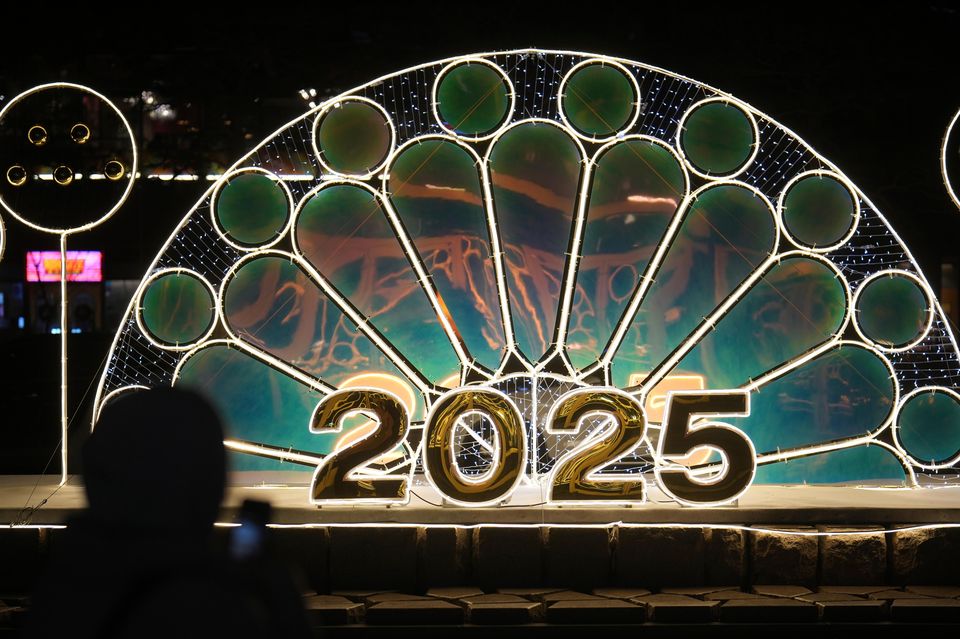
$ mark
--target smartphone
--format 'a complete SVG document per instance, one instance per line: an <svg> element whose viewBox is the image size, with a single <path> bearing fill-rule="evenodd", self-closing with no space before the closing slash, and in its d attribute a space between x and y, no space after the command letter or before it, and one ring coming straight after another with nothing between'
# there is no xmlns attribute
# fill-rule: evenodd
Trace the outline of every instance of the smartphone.
<svg viewBox="0 0 960 639"><path fill-rule="evenodd" d="M265 554L267 527L271 513L271 503L247 499L243 503L240 509L238 520L239 526L233 528L230 536L229 551L232 558L236 560L249 560L261 557Z"/></svg>

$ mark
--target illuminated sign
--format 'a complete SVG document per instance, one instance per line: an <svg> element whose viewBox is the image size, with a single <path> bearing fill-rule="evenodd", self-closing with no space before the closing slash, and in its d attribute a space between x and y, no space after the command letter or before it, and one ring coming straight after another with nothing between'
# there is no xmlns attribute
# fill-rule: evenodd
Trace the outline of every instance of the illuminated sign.
<svg viewBox="0 0 960 639"><path fill-rule="evenodd" d="M407 504L412 495L462 508L486 508L506 503L617 507L643 503L652 492L688 506L731 504L754 484L828 484L916 487L942 484L960 463L960 367L956 342L931 289L900 239L875 207L836 167L766 115L729 95L684 77L631 61L571 52L527 50L450 59L400 72L337 96L286 125L228 171L174 230L144 279L115 340L98 392L98 409L117 395L163 383L197 387L212 399L227 422L235 470L313 470L313 504ZM313 154L316 179L292 181L278 177L299 152Z"/></svg>
<svg viewBox="0 0 960 639"><path fill-rule="evenodd" d="M102 282L102 253L98 251L67 251L67 280L75 282ZM28 251L26 255L26 282L59 282L61 278L61 256L59 251Z"/></svg>

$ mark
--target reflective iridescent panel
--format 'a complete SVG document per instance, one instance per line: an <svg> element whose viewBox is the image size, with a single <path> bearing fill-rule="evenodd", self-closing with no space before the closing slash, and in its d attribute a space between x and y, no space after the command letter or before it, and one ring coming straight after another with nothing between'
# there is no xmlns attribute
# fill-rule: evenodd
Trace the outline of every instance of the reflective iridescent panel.
<svg viewBox="0 0 960 639"><path fill-rule="evenodd" d="M866 337L881 346L890 348L902 346L914 340L922 334L928 318L928 300L923 290L913 279L897 274L889 276L881 276L864 284L857 301L856 318L861 330Z"/></svg>
<svg viewBox="0 0 960 639"><path fill-rule="evenodd" d="M463 148L449 141L428 139L407 148L398 155L390 169L389 189L391 201L431 277L445 308L473 358L488 368L495 369L501 360L505 343L479 172L474 159Z"/></svg>
<svg viewBox="0 0 960 639"><path fill-rule="evenodd" d="M566 344L568 356L575 366L584 367L596 361L612 333L662 236L686 192L685 176L674 155L661 146L650 141L634 139L613 145L599 159L591 176L590 197L583 236L576 291L570 317Z"/></svg>
<svg viewBox="0 0 960 639"><path fill-rule="evenodd" d="M812 359L751 393L750 417L723 419L742 429L752 440L758 453L791 449L864 435L881 428L891 411L895 396L895 389L890 370L876 353L860 346L844 345Z"/></svg>
<svg viewBox="0 0 960 639"><path fill-rule="evenodd" d="M896 426L899 440L908 453L916 460L927 464L940 463L954 459L960 452L960 402L955 395L941 389L921 392L909 398L900 409Z"/></svg>
<svg viewBox="0 0 960 639"><path fill-rule="evenodd" d="M318 191L303 206L296 224L296 238L301 251L311 265L377 328L391 344L429 380L437 382L459 372L459 361L436 315L378 201L369 191L354 185L334 185Z"/></svg>
<svg viewBox="0 0 960 639"><path fill-rule="evenodd" d="M338 435L316 435L309 432L310 417L316 405L322 399L323 394L236 349L221 344L198 350L183 364L177 384L194 388L211 400L224 423L225 435L228 439L237 439L319 453L330 453ZM243 454L231 454L230 469L238 471L263 470L310 471L311 467L281 462Z"/></svg>
<svg viewBox="0 0 960 639"><path fill-rule="evenodd" d="M318 123L316 143L324 162L334 170L341 173L361 175L373 170L385 160L390 150L391 134L388 123L383 113L368 103L352 100L347 100L335 106L322 115Z"/></svg>
<svg viewBox="0 0 960 639"><path fill-rule="evenodd" d="M894 454L880 446L860 446L817 454L766 465L758 466L754 484L846 484L860 482L897 486L906 484L906 476L903 466Z"/></svg>
<svg viewBox="0 0 960 639"><path fill-rule="evenodd" d="M846 311L846 293L835 272L821 261L805 257L787 258L770 268L763 277L680 362L675 371L680 374L697 374L702 377L704 388L713 389L737 388L806 354L810 349L833 338L842 327Z"/></svg>
<svg viewBox="0 0 960 639"><path fill-rule="evenodd" d="M201 337L209 330L214 318L214 302L209 290L199 278L187 272L172 272L157 277L147 287L142 296L140 313L145 328L156 340L173 345L180 345L192 343Z"/></svg>
<svg viewBox="0 0 960 639"><path fill-rule="evenodd" d="M335 387L339 387L358 374L376 372L400 378L408 387L414 388L387 357L373 345L325 294L291 261L281 257L267 256L254 259L241 266L228 284L224 298L225 321L240 339L315 378Z"/></svg>
<svg viewBox="0 0 960 639"><path fill-rule="evenodd" d="M631 119L637 99L633 86L622 70L617 67L597 63L582 67L571 74L564 87L563 111L569 122L580 132L587 135L602 137L611 135L622 128Z"/></svg>
<svg viewBox="0 0 960 639"><path fill-rule="evenodd" d="M503 78L498 72L486 65L477 63L458 65L443 75L437 88L437 109L441 119L448 128L458 133L477 135L488 133L498 127L506 117L510 105L509 90Z"/></svg>
<svg viewBox="0 0 960 639"><path fill-rule="evenodd" d="M577 199L582 157L578 148L569 135L557 127L543 123L526 123L510 129L494 145L489 160L493 197L505 257L510 306L517 343L524 356L535 362L546 352L553 339L565 261Z"/></svg>
<svg viewBox="0 0 960 639"><path fill-rule="evenodd" d="M626 387L631 376L651 372L720 304L769 257L775 246L777 229L772 212L766 202L749 189L734 184L722 184L702 191L684 213L683 220L660 267L653 276L654 280L624 341L613 360L613 378L616 386Z"/></svg>
<svg viewBox="0 0 960 639"><path fill-rule="evenodd" d="M219 224L228 237L243 245L254 246L273 240L286 224L289 214L289 203L283 188L271 177L259 172L247 172L231 178L218 194L215 206L215 215Z"/></svg>
<svg viewBox="0 0 960 639"><path fill-rule="evenodd" d="M737 106L726 102L709 102L693 107L687 116L680 137L680 146L693 166L704 173L712 175L727 175L742 167L749 158L756 142L753 126L745 112Z"/></svg>
<svg viewBox="0 0 960 639"><path fill-rule="evenodd" d="M785 229L799 244L813 248L831 246L841 240L849 232L855 221L855 203L852 193L838 180L830 176L810 175L795 182L785 194L782 203L782 212Z"/></svg>

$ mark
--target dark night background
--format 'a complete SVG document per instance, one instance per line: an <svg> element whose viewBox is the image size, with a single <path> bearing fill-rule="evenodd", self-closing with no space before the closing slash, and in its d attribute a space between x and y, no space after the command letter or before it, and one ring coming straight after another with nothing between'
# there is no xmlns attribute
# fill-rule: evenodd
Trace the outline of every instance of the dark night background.
<svg viewBox="0 0 960 639"><path fill-rule="evenodd" d="M244 11L225 6L203 11L187 4L139 6L137 15L79 13L18 16L5 9L5 34L0 40L0 93L4 101L35 84L59 80L88 84L118 103L128 97L134 114L146 107L136 101L147 90L175 108L185 122L153 138L150 159L159 169L209 171L219 163L227 165L307 107L298 90L315 87L318 100L403 68L460 54L530 47L576 50L623 57L674 71L731 93L793 130L834 163L871 198L911 250L931 284L939 291L941 262L957 259L960 215L946 195L939 172L940 138L960 102L957 79L960 11L944 2L875 4L849 8L835 3L792 4L776 10L761 4L716 3L703 10L676 3L587 4L575 15L548 4L523 9L476 4L383 11L367 5L346 16L320 2L294 9ZM10 327L0 329L0 352L3 368L0 473L41 472L59 437L58 336L29 334ZM104 226L70 239L70 249L103 249L105 279L139 279L176 223L211 183L139 181L128 203ZM71 337L71 447L88 430L90 400L117 323L105 322L101 331ZM0 283L22 282L25 250L57 249L57 237L30 231L4 212L8 246L0 266Z"/></svg>

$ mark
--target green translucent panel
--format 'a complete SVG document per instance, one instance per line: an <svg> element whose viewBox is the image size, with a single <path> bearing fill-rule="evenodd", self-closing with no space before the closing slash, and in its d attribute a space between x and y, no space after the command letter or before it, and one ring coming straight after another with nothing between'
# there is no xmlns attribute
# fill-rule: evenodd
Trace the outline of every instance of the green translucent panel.
<svg viewBox="0 0 960 639"><path fill-rule="evenodd" d="M505 256L510 306L518 348L532 361L537 361L546 351L553 339L567 250L576 207L581 165L579 149L570 137L557 127L540 123L526 123L511 129L498 139L490 155L489 164L500 237Z"/></svg>
<svg viewBox="0 0 960 639"><path fill-rule="evenodd" d="M792 449L863 435L875 430L881 426L891 411L895 393L894 382L889 369L873 351L855 345L844 345L821 355L751 393L751 414L747 417L723 418L744 431L752 440L758 453Z"/></svg>
<svg viewBox="0 0 960 639"><path fill-rule="evenodd" d="M335 387L359 373L381 372L394 376L413 386L384 354L358 330L356 326L295 264L281 257L267 256L251 260L243 265L229 282L224 297L224 313L226 321L236 335L246 342L315 378Z"/></svg>
<svg viewBox="0 0 960 639"><path fill-rule="evenodd" d="M149 284L143 294L141 302L141 318L146 329L153 337L162 342L177 345L188 344L197 340L209 330L214 318L214 303L210 291L200 279L188 273L174 272L159 276Z"/></svg>
<svg viewBox="0 0 960 639"><path fill-rule="evenodd" d="M858 325L865 336L876 343L886 347L897 347L905 345L918 338L925 329L927 323L929 310L927 297L921 288L913 279L899 275L879 277L866 283L859 295L856 307Z"/></svg>
<svg viewBox="0 0 960 639"><path fill-rule="evenodd" d="M894 483L898 485L906 484L906 474L899 460L888 450L880 446L863 446L827 452L758 467L754 484L818 484L871 482Z"/></svg>
<svg viewBox="0 0 960 639"><path fill-rule="evenodd" d="M230 239L242 244L252 246L265 243L276 238L287 222L289 211L289 202L283 189L275 180L264 174L256 172L247 172L234 177L220 190L215 206L215 212L218 223Z"/></svg>
<svg viewBox="0 0 960 639"><path fill-rule="evenodd" d="M582 133L600 137L610 136L620 130L631 119L637 100L633 86L622 70L617 67L593 64L577 69L568 79L564 86L563 107L564 114L570 123Z"/></svg>
<svg viewBox="0 0 960 639"><path fill-rule="evenodd" d="M364 102L352 101L345 101L322 116L317 131L317 145L325 163L335 171L348 174L366 174L382 163L389 152L391 143L391 133L384 114L374 107Z"/></svg>
<svg viewBox="0 0 960 639"><path fill-rule="evenodd" d="M483 64L475 63L467 63L459 66L444 74L437 89L437 109L441 119L448 128L458 133L469 135L478 135L490 132L497 128L506 118L510 102L510 91L503 78L497 71Z"/></svg>
<svg viewBox="0 0 960 639"><path fill-rule="evenodd" d="M955 457L960 451L960 404L954 396L942 391L929 390L910 397L900 410L897 424L899 440L910 456L919 461L927 463L941 463Z"/></svg>
<svg viewBox="0 0 960 639"><path fill-rule="evenodd" d="M699 374L703 376L706 388L717 389L737 388L766 373L801 356L814 347L830 339L840 331L846 313L846 293L834 271L820 261L804 257L791 257L778 263L741 299L677 366L677 372L684 374Z"/></svg>
<svg viewBox="0 0 960 639"><path fill-rule="evenodd" d="M684 127L680 136L680 145L690 162L701 172L716 175L730 174L740 168L749 158L756 142L754 129L748 117L739 107L724 102L710 102L699 106L695 106L684 121Z"/></svg>
<svg viewBox="0 0 960 639"><path fill-rule="evenodd" d="M685 193L686 185L683 172L674 155L661 146L645 140L630 140L613 146L601 156L593 173L574 301L568 327L567 350L570 361L580 368L596 361L618 322L649 260Z"/></svg>
<svg viewBox="0 0 960 639"><path fill-rule="evenodd" d="M429 139L406 148L399 154L391 167L389 189L393 205L415 245L449 314L451 320L473 357L488 368L495 369L500 362L505 343L479 173L474 160L466 151L454 143L435 139Z"/></svg>
<svg viewBox="0 0 960 639"><path fill-rule="evenodd" d="M393 346L429 380L439 381L459 372L459 361L436 315L378 201L369 191L352 185L335 185L318 191L303 207L297 222L296 238L305 257L326 278L390 341Z"/></svg>
<svg viewBox="0 0 960 639"><path fill-rule="evenodd" d="M854 222L855 210L855 202L849 190L838 180L830 176L812 175L796 181L785 194L782 203L783 219L787 232L801 244L815 248L834 245L849 232Z"/></svg>
<svg viewBox="0 0 960 639"><path fill-rule="evenodd" d="M310 434L309 427L312 411L324 395L235 348L218 345L199 350L183 364L177 384L195 389L211 400L224 423L225 437L320 453L329 453L340 434ZM276 461L245 454L231 454L230 469L234 471L267 470L310 471L309 467Z"/></svg>
<svg viewBox="0 0 960 639"><path fill-rule="evenodd" d="M613 360L613 380L618 387L627 386L631 376L650 372L658 365L773 252L777 235L774 218L767 204L751 190L738 185L722 184L703 190L686 211L677 233L626 337Z"/></svg>

